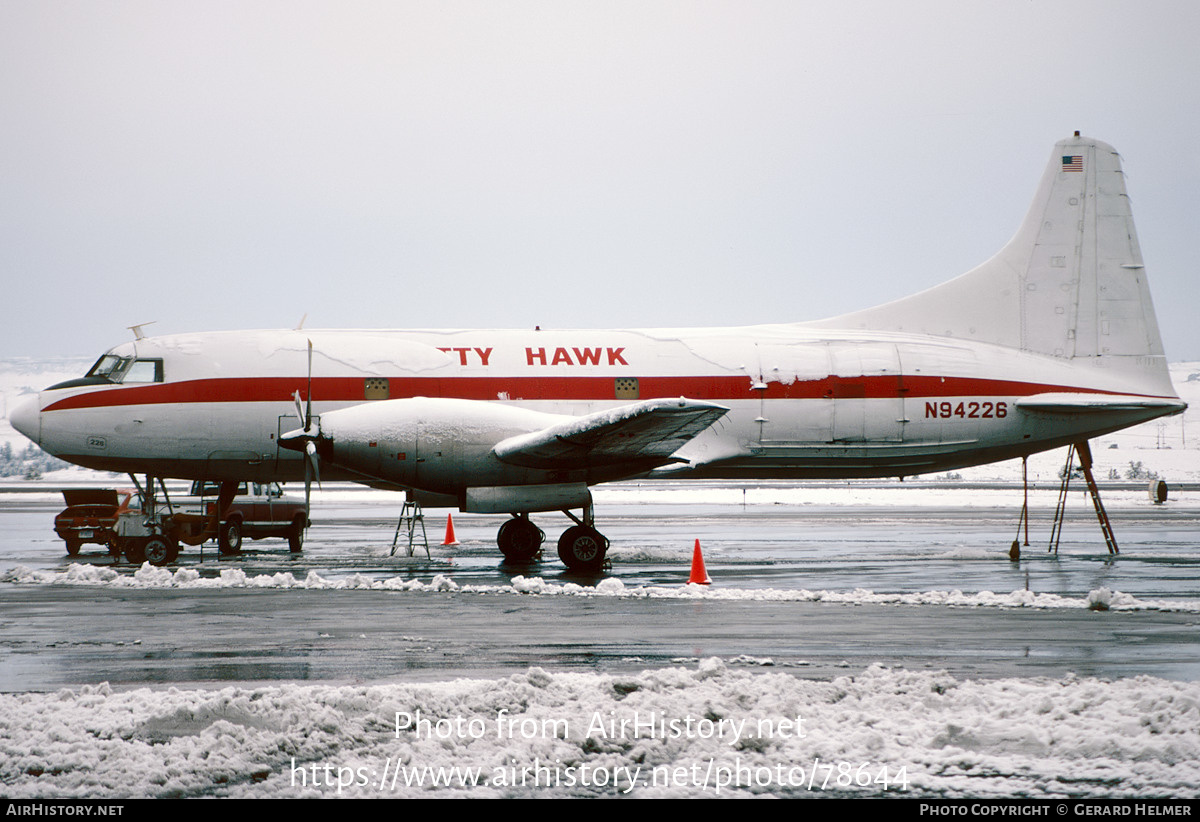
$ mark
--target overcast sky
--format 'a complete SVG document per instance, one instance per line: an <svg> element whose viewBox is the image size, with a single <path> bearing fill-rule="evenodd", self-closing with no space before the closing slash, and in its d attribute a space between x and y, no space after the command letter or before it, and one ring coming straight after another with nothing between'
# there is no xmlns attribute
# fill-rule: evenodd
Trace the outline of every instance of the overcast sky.
<svg viewBox="0 0 1200 822"><path fill-rule="evenodd" d="M817 319L896 298L953 277L992 255L1016 231L1056 141L1078 129L1120 150L1167 352L1171 360L1200 359L1196 246L1200 239L1200 157L1190 142L1200 130L1200 4L1190 0L939 2L566 2L295 2L170 2L0 1L0 270L7 298L0 330L0 356L94 355L131 337L126 326L155 320L151 333L258 327L310 327L612 327L730 325Z"/></svg>

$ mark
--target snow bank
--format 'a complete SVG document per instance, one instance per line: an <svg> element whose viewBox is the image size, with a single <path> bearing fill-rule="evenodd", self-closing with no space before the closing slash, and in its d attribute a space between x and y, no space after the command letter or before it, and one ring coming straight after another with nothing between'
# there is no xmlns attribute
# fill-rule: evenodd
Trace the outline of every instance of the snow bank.
<svg viewBox="0 0 1200 822"><path fill-rule="evenodd" d="M257 588L325 590L361 590L409 592L455 591L464 593L554 596L821 602L857 605L863 604L1133 611L1160 611L1200 613L1200 600L1144 600L1102 587L1080 598L1020 590L1000 594L989 591L966 593L959 590L898 593L879 593L860 588L849 591L762 588L756 589L733 589L691 584L680 586L628 586L618 578L608 577L594 586L551 582L539 577L514 576L509 585L460 585L445 575L436 575L428 582L408 578L390 577L378 580L359 573L343 579L327 579L312 570L301 580L286 572L251 576L240 569L223 569L218 576L202 577L197 570L186 568L173 571L145 564L132 575L122 574L110 568L74 562L66 571L36 570L21 565L0 574L0 583L40 585L97 585L118 588L173 588L182 589Z"/></svg>
<svg viewBox="0 0 1200 822"><path fill-rule="evenodd" d="M826 682L735 669L715 658L691 668L667 668L620 676L532 670L502 679L403 684L115 691L104 685L40 694L0 695L0 782L9 798L102 797L468 796L472 797L830 795L1193 797L1200 780L1200 685L1140 677L1110 682L1092 679L960 681L944 673L873 668Z"/></svg>

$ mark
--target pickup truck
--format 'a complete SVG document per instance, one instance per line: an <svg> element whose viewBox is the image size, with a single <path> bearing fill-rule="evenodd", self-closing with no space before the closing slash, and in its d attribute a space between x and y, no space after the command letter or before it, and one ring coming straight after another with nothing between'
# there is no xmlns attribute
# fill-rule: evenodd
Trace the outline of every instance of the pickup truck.
<svg viewBox="0 0 1200 822"><path fill-rule="evenodd" d="M278 484L241 483L231 506L218 526L217 539L220 553L230 555L240 552L244 538L256 540L271 537L287 538L291 552L301 552L307 520L304 500L286 496ZM190 495L171 501L179 511L187 513L208 513L210 504L215 506L219 487L218 483L209 481L193 483Z"/></svg>

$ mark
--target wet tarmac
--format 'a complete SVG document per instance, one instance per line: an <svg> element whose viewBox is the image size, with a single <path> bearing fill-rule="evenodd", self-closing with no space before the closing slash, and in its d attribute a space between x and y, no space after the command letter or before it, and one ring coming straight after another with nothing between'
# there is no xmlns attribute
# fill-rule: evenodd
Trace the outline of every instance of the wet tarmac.
<svg viewBox="0 0 1200 822"><path fill-rule="evenodd" d="M819 679L876 662L917 669L945 669L960 677L1088 675L1113 678L1144 674L1183 680L1200 679L1200 536L1200 503L1188 497L1160 507L1136 500L1109 502L1122 553L1108 555L1091 510L1075 499L1058 554L1046 550L1053 496L1038 498L1021 561L1007 558L1017 527L1019 497L973 490L970 505L903 496L856 505L758 501L729 488L648 498L633 487L597 496L597 522L611 540L612 569L596 579L570 576L554 556L554 539L569 522L559 514L535 518L548 534L543 562L516 568L500 564L494 538L503 517L454 515L458 546L441 546L447 512L426 512L430 547L407 557L403 538L391 553L400 498L333 488L318 495L304 552L292 555L282 539L250 543L238 558L218 558L212 545L186 551L177 564L205 581L235 569L251 580L285 574L301 582L311 575L351 588L131 587L116 584L0 583L0 691L40 691L107 680L115 687L293 681L342 683L493 676L534 666L567 670L631 670L709 656ZM130 578L137 570L88 545L79 557L67 558L50 524L61 503L55 494L0 494L0 574L19 568L60 573L74 566L101 566ZM1100 588L1118 592L1153 605L1133 611L926 604L880 604L861 594L1023 592L1081 600ZM641 591L683 592L696 539L700 539L712 585L707 596L640 596ZM537 577L554 593L520 595L512 581ZM585 596L606 578L621 581L623 596ZM806 601L785 595L802 591L844 594L840 601ZM371 590L369 583L419 581L421 590Z"/></svg>

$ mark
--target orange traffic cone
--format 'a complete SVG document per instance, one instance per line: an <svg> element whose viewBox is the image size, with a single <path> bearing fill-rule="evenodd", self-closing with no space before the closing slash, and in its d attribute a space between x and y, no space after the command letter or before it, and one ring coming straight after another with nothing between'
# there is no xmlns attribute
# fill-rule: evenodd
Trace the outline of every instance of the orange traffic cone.
<svg viewBox="0 0 1200 822"><path fill-rule="evenodd" d="M712 583L706 571L701 551L700 541L696 538L693 556L690 576L688 580L688 584L698 584L707 585Z"/></svg>
<svg viewBox="0 0 1200 822"><path fill-rule="evenodd" d="M452 516L448 513L445 538L442 545L455 545L459 544L455 536Z"/></svg>

